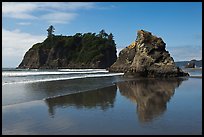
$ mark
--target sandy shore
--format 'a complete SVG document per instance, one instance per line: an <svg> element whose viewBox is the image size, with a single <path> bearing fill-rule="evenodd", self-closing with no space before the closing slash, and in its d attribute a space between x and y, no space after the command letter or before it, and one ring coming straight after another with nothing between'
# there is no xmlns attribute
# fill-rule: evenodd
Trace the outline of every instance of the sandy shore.
<svg viewBox="0 0 204 137"><path fill-rule="evenodd" d="M119 82L105 87L87 91L58 97L48 98L44 100L40 99L29 101L2 106L2 134L4 135L8 134L37 135L44 134L48 135L52 134L59 135L74 135L79 134L92 135L115 134L130 134L134 135L143 134L194 134L202 134L202 80L200 79L189 78L188 80L174 79L164 80L144 79ZM62 83L56 82L55 85L55 90L50 89L50 85L44 86L26 85L26 89L29 89L28 86L36 86L32 88L32 96L45 93L54 92L59 88L65 87L62 89L66 91L66 85L70 83L70 81ZM90 86L95 79L89 79ZM24 86L18 86L19 90L23 90ZM28 91L22 97L29 96ZM102 80L110 80L105 78ZM50 84L55 84L52 81Z"/></svg>

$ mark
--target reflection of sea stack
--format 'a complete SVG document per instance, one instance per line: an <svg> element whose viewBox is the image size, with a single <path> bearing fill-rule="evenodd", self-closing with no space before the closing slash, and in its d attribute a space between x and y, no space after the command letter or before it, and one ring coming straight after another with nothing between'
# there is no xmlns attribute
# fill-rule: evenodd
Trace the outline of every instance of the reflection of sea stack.
<svg viewBox="0 0 204 137"><path fill-rule="evenodd" d="M49 113L52 115L54 115L54 109L58 107L64 107L73 106L78 108L82 108L82 107L86 108L90 108L99 107L103 110L105 110L113 106L114 103L117 90L117 89L116 85L112 85L114 86L107 87L100 89L89 91L73 94L70 95L53 98L47 99L45 101L49 108Z"/></svg>
<svg viewBox="0 0 204 137"><path fill-rule="evenodd" d="M176 67L176 66L173 59L170 55L168 51L166 51L166 45L162 39L152 35L151 33L143 30L139 30L137 33L137 39L130 45L122 50L119 54L119 56L114 64L110 67L109 71L112 72L124 72L126 76L132 76L136 77L140 76L145 77L171 77L188 76L188 74L183 72L180 68Z"/></svg>
<svg viewBox="0 0 204 137"><path fill-rule="evenodd" d="M166 105L169 100L174 93L175 89L176 88L181 84L182 80L183 79L174 78L176 79L160 79L162 80L156 79L141 79L133 81L129 81L122 83L118 83L119 91L120 89L121 94L127 97L134 102L137 103L137 109L139 120L142 122L150 121L151 120L155 117L161 115L166 109Z"/></svg>

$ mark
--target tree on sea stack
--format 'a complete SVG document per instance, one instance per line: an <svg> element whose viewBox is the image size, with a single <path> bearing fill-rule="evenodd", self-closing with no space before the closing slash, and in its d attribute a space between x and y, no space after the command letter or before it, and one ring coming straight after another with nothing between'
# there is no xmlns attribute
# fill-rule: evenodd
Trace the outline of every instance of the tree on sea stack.
<svg viewBox="0 0 204 137"><path fill-rule="evenodd" d="M108 36L109 41L110 40L113 40L113 34L111 32Z"/></svg>
<svg viewBox="0 0 204 137"><path fill-rule="evenodd" d="M108 36L108 35L103 28L99 33L99 37L103 38L107 38Z"/></svg>
<svg viewBox="0 0 204 137"><path fill-rule="evenodd" d="M51 24L47 30L48 32L48 37L52 37L54 34L53 33L55 29Z"/></svg>

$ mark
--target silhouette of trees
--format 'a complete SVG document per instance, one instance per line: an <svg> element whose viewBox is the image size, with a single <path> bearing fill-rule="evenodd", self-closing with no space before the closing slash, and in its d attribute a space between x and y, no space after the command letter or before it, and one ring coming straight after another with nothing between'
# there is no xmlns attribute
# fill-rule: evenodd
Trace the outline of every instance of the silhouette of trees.
<svg viewBox="0 0 204 137"><path fill-rule="evenodd" d="M108 35L103 28L99 33L99 37L103 38L107 38L108 36Z"/></svg>
<svg viewBox="0 0 204 137"><path fill-rule="evenodd" d="M47 29L48 33L48 37L52 37L54 34L53 33L55 29L52 25L48 27L50 28Z"/></svg>
<svg viewBox="0 0 204 137"><path fill-rule="evenodd" d="M111 32L108 36L108 40L113 40L113 34Z"/></svg>

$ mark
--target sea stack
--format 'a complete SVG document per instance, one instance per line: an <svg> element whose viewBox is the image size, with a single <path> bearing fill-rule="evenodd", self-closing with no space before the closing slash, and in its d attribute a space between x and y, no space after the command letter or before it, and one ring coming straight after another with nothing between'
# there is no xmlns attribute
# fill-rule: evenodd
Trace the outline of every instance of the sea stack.
<svg viewBox="0 0 204 137"><path fill-rule="evenodd" d="M79 69L77 68L84 69L104 69L110 67L117 59L115 42L113 38L112 32L108 35L105 31L101 31L99 34L91 33L77 33L73 36L69 36L53 35L46 38L43 42L34 44L26 53L21 63L17 68L24 69L52 69L67 68L74 69L72 68Z"/></svg>
<svg viewBox="0 0 204 137"><path fill-rule="evenodd" d="M175 64L173 59L170 55L168 51L166 51L166 45L162 39L162 38L154 36L150 32L142 30L138 30L140 31L137 31L137 37L135 41L127 47L122 50L119 54L119 56L116 61L109 69L110 72L121 72L125 73L125 76L138 77L173 77L188 76L189 74L184 72L178 67Z"/></svg>

